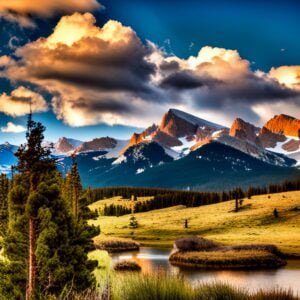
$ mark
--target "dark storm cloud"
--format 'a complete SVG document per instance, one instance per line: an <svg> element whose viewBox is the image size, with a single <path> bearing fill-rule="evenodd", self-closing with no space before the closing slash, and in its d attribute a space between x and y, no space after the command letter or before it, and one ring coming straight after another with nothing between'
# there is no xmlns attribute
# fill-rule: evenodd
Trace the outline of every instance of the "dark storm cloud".
<svg viewBox="0 0 300 300"><path fill-rule="evenodd" d="M193 89L206 86L207 87L212 87L217 84L222 84L222 82L218 80L212 78L208 78L196 76L191 72L187 71L179 71L181 72L176 72L168 76L161 81L160 86L163 88L170 89L170 88L178 90L186 90Z"/></svg>

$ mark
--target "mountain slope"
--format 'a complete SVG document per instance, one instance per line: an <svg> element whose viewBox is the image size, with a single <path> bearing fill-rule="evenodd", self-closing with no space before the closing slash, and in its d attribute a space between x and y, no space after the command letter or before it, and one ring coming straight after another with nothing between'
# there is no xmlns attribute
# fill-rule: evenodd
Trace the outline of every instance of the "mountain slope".
<svg viewBox="0 0 300 300"><path fill-rule="evenodd" d="M158 143L175 158L179 158L187 154L192 146L198 142L211 137L215 133L226 129L226 127L221 125L210 122L187 113L176 109L170 109L162 118L159 126L154 124L141 133L134 133L131 138L130 142L124 150L124 151L129 147L142 142L147 142L154 141Z"/></svg>
<svg viewBox="0 0 300 300"><path fill-rule="evenodd" d="M89 176L81 174L85 185L98 186L117 186L121 185L126 186L164 187L168 188L206 190L223 190L238 186L246 187L250 185L263 185L268 183L282 181L285 179L300 177L300 171L296 169L271 165L224 144L215 141L203 146L181 159L173 161L170 157L164 154L156 143L142 144L155 148L156 154L159 150L160 154L156 159L156 165L149 165L149 160L140 159L136 160L134 146L129 149L129 155L121 160L119 164L114 164L106 170L103 165L92 168L88 171ZM81 163L79 163L79 168L82 173ZM147 152L154 149L147 148ZM145 169L139 173L139 169ZM165 159L163 163L159 162Z"/></svg>
<svg viewBox="0 0 300 300"><path fill-rule="evenodd" d="M84 142L78 140L64 137L63 137L58 140L58 141L54 146L56 154L57 153L66 153L74 151L74 150L78 147Z"/></svg>

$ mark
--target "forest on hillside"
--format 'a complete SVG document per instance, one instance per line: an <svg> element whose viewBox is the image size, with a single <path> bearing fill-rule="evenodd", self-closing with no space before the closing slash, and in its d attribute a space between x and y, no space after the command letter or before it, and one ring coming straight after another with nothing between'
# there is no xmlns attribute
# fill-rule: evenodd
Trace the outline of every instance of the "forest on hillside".
<svg viewBox="0 0 300 300"><path fill-rule="evenodd" d="M249 187L246 191L239 187L229 191L217 192L200 192L152 188L126 187L115 187L91 189L90 188L86 190L86 194L87 202L90 204L102 199L110 198L120 196L124 199L133 200L133 207L129 207L125 205L114 203L104 206L103 210L97 213L107 216L120 216L132 213L133 211L136 213L149 211L179 205L183 205L189 207L196 207L204 205L213 204L230 200L240 200L246 197L250 199L251 196L284 192L291 191L300 190L300 180L295 180L293 181L285 181L282 183L269 185L265 187ZM139 201L137 197L152 197L151 199L144 201Z"/></svg>

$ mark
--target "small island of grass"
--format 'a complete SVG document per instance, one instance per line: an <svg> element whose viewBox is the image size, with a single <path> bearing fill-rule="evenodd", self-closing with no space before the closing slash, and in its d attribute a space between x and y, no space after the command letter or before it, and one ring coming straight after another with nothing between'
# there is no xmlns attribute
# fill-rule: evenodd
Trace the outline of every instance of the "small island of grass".
<svg viewBox="0 0 300 300"><path fill-rule="evenodd" d="M123 261L118 261L114 266L114 270L117 271L139 271L141 270L141 266L137 263L133 261L127 260L121 260Z"/></svg>
<svg viewBox="0 0 300 300"><path fill-rule="evenodd" d="M135 241L123 239L119 239L115 238L116 239L109 239L99 240L95 241L95 246L96 248L101 250L105 250L109 252L114 252L133 251L138 251L140 246L139 243L135 242Z"/></svg>
<svg viewBox="0 0 300 300"><path fill-rule="evenodd" d="M175 241L176 250L169 258L171 264L184 267L188 267L208 269L250 269L273 268L277 268L285 265L286 261L282 257L280 252L274 245L241 245L227 246L221 245L200 237L193 236L191 237L184 237Z"/></svg>

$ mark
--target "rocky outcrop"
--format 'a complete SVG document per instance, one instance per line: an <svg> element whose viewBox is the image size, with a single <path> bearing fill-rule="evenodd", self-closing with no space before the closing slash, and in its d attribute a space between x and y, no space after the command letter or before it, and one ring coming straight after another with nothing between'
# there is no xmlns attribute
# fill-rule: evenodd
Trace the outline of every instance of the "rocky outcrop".
<svg viewBox="0 0 300 300"><path fill-rule="evenodd" d="M160 131L177 138L191 136L196 135L198 139L202 139L206 138L214 132L222 129L225 127L214 123L212 123L189 114L175 109L170 109L163 117L159 129Z"/></svg>
<svg viewBox="0 0 300 300"><path fill-rule="evenodd" d="M182 145L181 141L175 137L168 134L162 131L158 130L153 138L153 141L155 141L160 144L164 146L165 147L173 147Z"/></svg>
<svg viewBox="0 0 300 300"><path fill-rule="evenodd" d="M226 130L225 127L199 118L192 115L176 109L170 109L163 117L159 126L159 127L154 124L141 133L134 133L131 138L130 142L123 151L123 152L131 146L143 142L155 141L166 148L170 148L183 145L182 141L183 137L186 142L194 141L196 143L210 138L214 133ZM222 132L223 135L226 132Z"/></svg>
<svg viewBox="0 0 300 300"><path fill-rule="evenodd" d="M152 125L144 130L143 132L139 133L133 133L128 144L122 151L123 154L129 147L130 147L137 144L142 143L140 142L150 141L154 138L153 137L157 131L158 130L158 126L155 124Z"/></svg>
<svg viewBox="0 0 300 300"><path fill-rule="evenodd" d="M282 114L275 116L264 125L269 130L274 133L285 135L285 136L300 137L300 120L290 116Z"/></svg>
<svg viewBox="0 0 300 300"><path fill-rule="evenodd" d="M82 142L64 137L63 137L59 139L55 146L55 148L56 152L63 153L67 153L75 150Z"/></svg>
<svg viewBox="0 0 300 300"><path fill-rule="evenodd" d="M294 152L299 150L300 148L300 140L291 140L286 143L282 145L282 147L285 151L290 152Z"/></svg>
<svg viewBox="0 0 300 300"><path fill-rule="evenodd" d="M87 142L82 143L77 149L76 147L76 152L92 151L110 149L115 148L117 144L117 141L114 139L110 137L104 137L100 138L97 138Z"/></svg>
<svg viewBox="0 0 300 300"><path fill-rule="evenodd" d="M198 125L178 116L177 115L174 110L170 109L163 117L159 128L160 131L166 134L177 138L195 134L197 130L198 126Z"/></svg>
<svg viewBox="0 0 300 300"><path fill-rule="evenodd" d="M259 145L260 143L259 139L258 139L257 135L259 131L259 128L239 118L235 119L230 129L229 134L231 136L236 137L243 140L246 140Z"/></svg>
<svg viewBox="0 0 300 300"><path fill-rule="evenodd" d="M260 132L258 137L262 146L265 148L272 148L276 147L277 143L279 142L283 142L287 139L286 138L284 135L271 132L268 128L264 127L263 127Z"/></svg>

